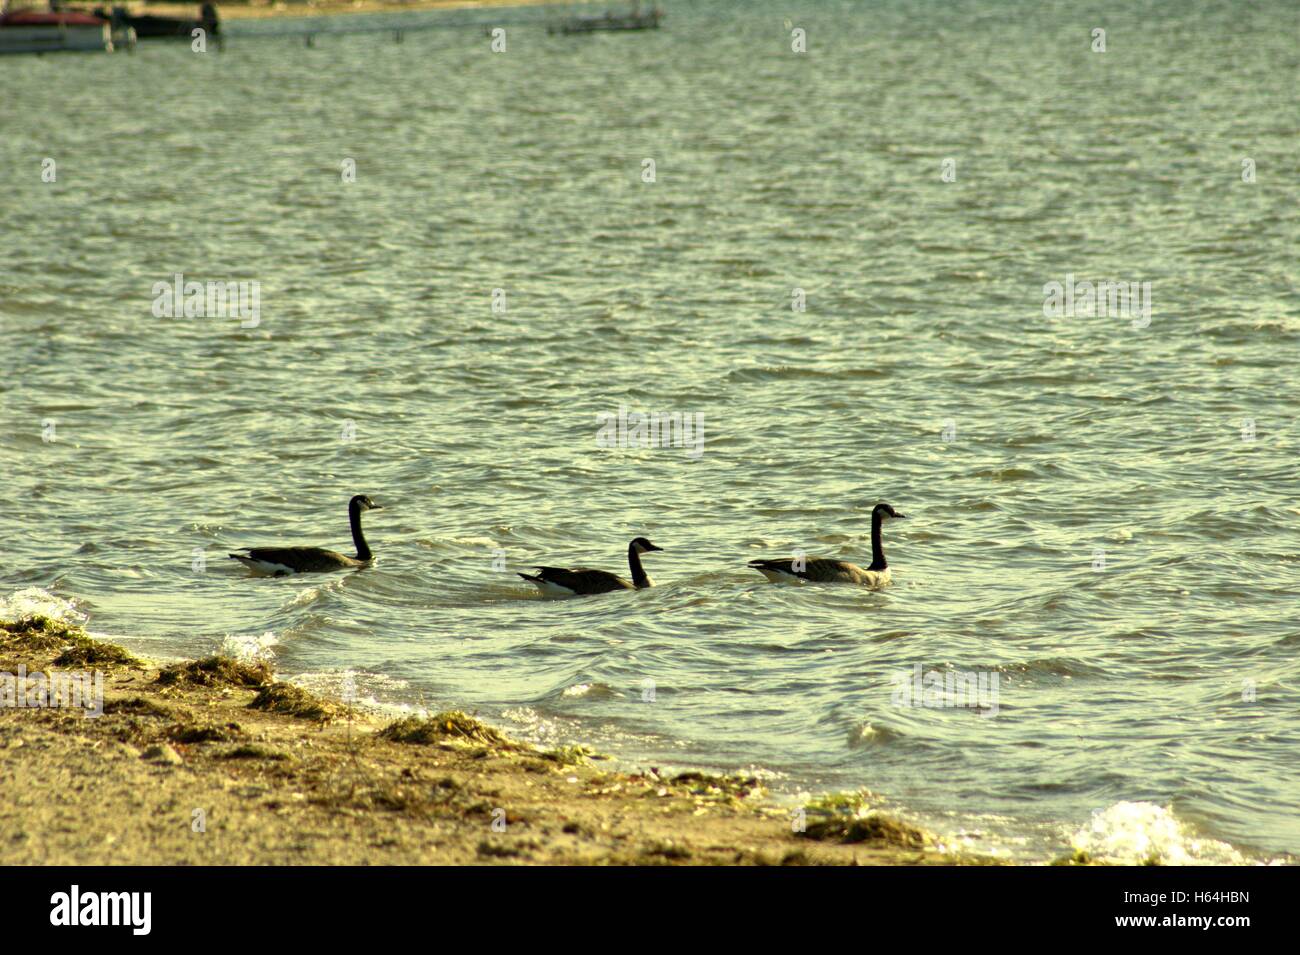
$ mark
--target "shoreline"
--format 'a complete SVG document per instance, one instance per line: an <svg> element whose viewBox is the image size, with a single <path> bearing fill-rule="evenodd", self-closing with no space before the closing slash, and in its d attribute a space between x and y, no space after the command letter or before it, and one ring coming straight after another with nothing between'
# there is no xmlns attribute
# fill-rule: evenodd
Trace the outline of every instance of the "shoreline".
<svg viewBox="0 0 1300 955"><path fill-rule="evenodd" d="M997 864L995 860L945 850L932 835L867 806L861 796L832 794L803 808L803 832L796 832L793 811L771 804L754 778L690 772L660 775L654 768L610 770L601 756L580 745L544 750L522 743L459 711L392 720L320 697L275 678L269 667L214 657L159 666L87 635L79 627L39 617L0 624L0 674L9 674L0 700L0 829L11 834L10 863L86 865L483 864L604 865L922 865ZM102 677L102 715L95 717L69 707L12 706L20 666L29 692L41 682L35 675L86 672Z"/></svg>

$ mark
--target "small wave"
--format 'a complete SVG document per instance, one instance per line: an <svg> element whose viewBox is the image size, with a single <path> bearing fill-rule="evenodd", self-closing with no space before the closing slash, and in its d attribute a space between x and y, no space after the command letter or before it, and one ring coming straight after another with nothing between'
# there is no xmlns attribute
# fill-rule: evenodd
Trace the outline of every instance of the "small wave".
<svg viewBox="0 0 1300 955"><path fill-rule="evenodd" d="M542 746L554 746L576 735L575 723L557 717L544 715L533 707L529 706L506 708L500 716L512 723L512 735L525 741Z"/></svg>
<svg viewBox="0 0 1300 955"><path fill-rule="evenodd" d="M429 713L427 707L394 701L410 689L407 681L379 673L346 669L334 671L308 672L294 676L291 682L319 695L338 700L367 711L391 717L399 717L414 714L428 717Z"/></svg>
<svg viewBox="0 0 1300 955"><path fill-rule="evenodd" d="M324 588L320 587L307 587L292 596L284 605L284 609L290 610L311 605L317 601L324 594Z"/></svg>
<svg viewBox="0 0 1300 955"><path fill-rule="evenodd" d="M1093 860L1129 864L1194 865L1248 865L1249 860L1227 843L1197 835L1169 809L1145 802L1119 802L1105 809L1094 812L1091 821L1072 835L1069 842L1074 850L1085 853Z"/></svg>
<svg viewBox="0 0 1300 955"><path fill-rule="evenodd" d="M38 587L32 587L17 591L6 598L0 597L0 619L7 621L14 621L31 616L42 616L60 622L81 625L87 620L86 615L79 610L74 602L61 598Z"/></svg>
<svg viewBox="0 0 1300 955"><path fill-rule="evenodd" d="M604 683L578 683L566 687L560 692L560 696L568 698L580 698L589 697L593 699L607 699L621 696L615 689Z"/></svg>
<svg viewBox="0 0 1300 955"><path fill-rule="evenodd" d="M984 469L969 473L967 477L986 479L990 479L997 482L1012 482L1038 479L1042 476L1035 470L1026 468L1013 467L997 469Z"/></svg>
<svg viewBox="0 0 1300 955"><path fill-rule="evenodd" d="M252 663L261 662L271 662L274 658L274 648L280 641L273 632L267 631L259 635L226 635L219 649L219 655L231 657L242 662Z"/></svg>
<svg viewBox="0 0 1300 955"><path fill-rule="evenodd" d="M786 365L741 368L730 371L726 376L726 381L759 382L802 379L831 380L886 377L887 372L874 368L861 367L826 370Z"/></svg>
<svg viewBox="0 0 1300 955"><path fill-rule="evenodd" d="M883 746L903 738L903 733L884 726L876 726L869 722L864 722L852 728L849 733L848 744L850 749L856 749Z"/></svg>
<svg viewBox="0 0 1300 955"><path fill-rule="evenodd" d="M1014 664L997 668L1002 672L1010 674L1023 674L1029 676L1091 677L1104 675L1104 670L1098 667L1089 665L1073 658L1046 658L1031 660L1021 664Z"/></svg>

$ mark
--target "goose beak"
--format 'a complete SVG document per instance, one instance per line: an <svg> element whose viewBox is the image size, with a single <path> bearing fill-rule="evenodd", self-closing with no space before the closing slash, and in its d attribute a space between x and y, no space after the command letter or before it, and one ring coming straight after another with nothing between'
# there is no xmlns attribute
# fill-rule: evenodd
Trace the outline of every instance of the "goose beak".
<svg viewBox="0 0 1300 955"><path fill-rule="evenodd" d="M895 512L894 517L896 519L907 519L908 515L899 512Z"/></svg>
<svg viewBox="0 0 1300 955"><path fill-rule="evenodd" d="M382 505L372 504L369 509L373 511L374 510L383 510L384 508Z"/></svg>
<svg viewBox="0 0 1300 955"><path fill-rule="evenodd" d="M645 549L648 551L663 551L664 548L651 544Z"/></svg>

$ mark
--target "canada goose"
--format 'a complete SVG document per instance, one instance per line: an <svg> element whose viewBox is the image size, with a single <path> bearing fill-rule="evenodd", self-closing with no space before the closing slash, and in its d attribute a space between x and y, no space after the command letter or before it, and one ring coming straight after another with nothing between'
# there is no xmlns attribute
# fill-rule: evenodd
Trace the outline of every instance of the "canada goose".
<svg viewBox="0 0 1300 955"><path fill-rule="evenodd" d="M888 518L904 519L906 515L896 512L888 503L879 503L872 510L872 564L865 569L849 562L830 559L812 558L773 560L761 559L750 561L748 566L757 570L773 582L804 580L827 583L849 583L871 587L882 587L890 582L890 573L881 543L881 523Z"/></svg>
<svg viewBox="0 0 1300 955"><path fill-rule="evenodd" d="M653 581L643 569L640 558L640 553L663 550L643 537L639 537L630 542L628 549L628 561L632 576L631 582L612 573L600 570L580 568L574 569L539 567L537 575L518 574L524 579L536 584L542 592L559 595L591 595L627 589L641 589L653 586Z"/></svg>
<svg viewBox="0 0 1300 955"><path fill-rule="evenodd" d="M349 517L352 535L357 554L355 558L320 547L288 547L244 548L245 553L230 553L230 557L239 561L252 570L268 575L281 576L294 573L331 571L366 566L371 562L373 555L362 533L360 516L362 510L382 510L367 495L356 495L349 501Z"/></svg>

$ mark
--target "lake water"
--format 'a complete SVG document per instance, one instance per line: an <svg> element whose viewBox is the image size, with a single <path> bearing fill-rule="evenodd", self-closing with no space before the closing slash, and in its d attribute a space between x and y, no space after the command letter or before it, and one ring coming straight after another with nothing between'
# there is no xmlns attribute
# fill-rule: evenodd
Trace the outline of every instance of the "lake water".
<svg viewBox="0 0 1300 955"><path fill-rule="evenodd" d="M1296 81L1300 8L1288 4L998 2L672 3L662 31L632 35L548 36L543 11L505 12L506 51L493 53L484 11L450 15L445 29L316 38L266 35L305 24L232 24L223 54L143 43L134 54L0 59L4 266L0 276L3 593L74 601L97 631L159 658L235 649L270 654L282 675L391 706L464 707L533 740L588 742L627 761L762 773L778 797L863 787L958 844L1039 862L1084 846L1100 858L1204 862L1288 859L1300 850L1300 548L1294 372L1300 329ZM885 591L769 585L746 561L796 552L870 561L870 505L884 499L911 517L884 528L895 584ZM345 501L360 492L386 506L365 520L378 563L360 573L258 580L224 555L237 546L304 543L350 550ZM640 534L665 549L646 558L658 587L588 599L546 600L514 574L539 562L625 570L626 542ZM702 416L702 447L602 448L597 415L639 412ZM170 318L158 290L180 272L186 281L257 282L256 311ZM985 680L983 706L907 705L899 690L936 673ZM1122 282L1134 295L1087 310L1085 282Z"/></svg>

